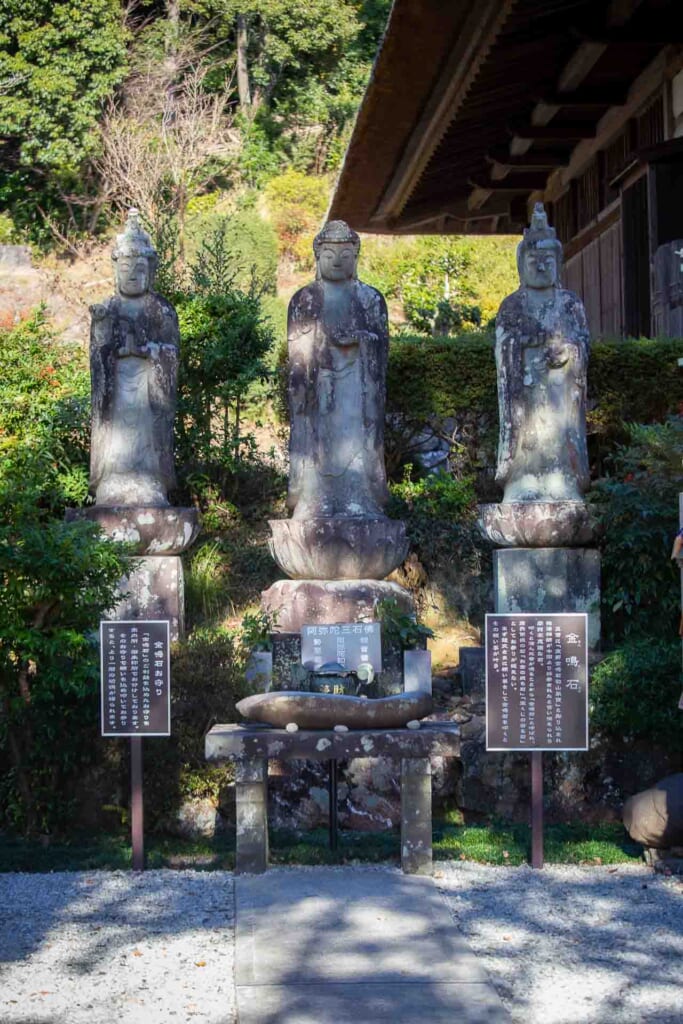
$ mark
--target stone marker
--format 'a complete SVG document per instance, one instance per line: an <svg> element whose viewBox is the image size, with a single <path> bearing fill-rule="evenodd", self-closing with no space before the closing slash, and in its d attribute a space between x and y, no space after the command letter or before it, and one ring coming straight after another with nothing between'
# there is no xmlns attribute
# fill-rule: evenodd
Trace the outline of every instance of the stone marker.
<svg viewBox="0 0 683 1024"><path fill-rule="evenodd" d="M124 232L118 236L112 256L115 264L116 294L104 303L92 306L90 356L92 387L92 418L90 486L96 505L67 513L67 519L86 518L97 522L111 538L134 544L134 554L142 556L136 569L120 583L122 599L110 618L169 619L172 641L183 633L183 575L180 554L192 544L199 533L199 517L196 508L170 508L169 491L176 485L173 458L173 427L176 405L179 339L177 313L166 299L151 290L158 259L148 234L142 229L136 209L130 210Z"/></svg>

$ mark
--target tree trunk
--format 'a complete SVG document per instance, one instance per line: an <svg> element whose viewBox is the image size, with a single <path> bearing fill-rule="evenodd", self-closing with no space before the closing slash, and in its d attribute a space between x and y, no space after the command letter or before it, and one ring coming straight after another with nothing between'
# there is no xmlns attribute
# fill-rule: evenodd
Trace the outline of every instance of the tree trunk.
<svg viewBox="0 0 683 1024"><path fill-rule="evenodd" d="M248 39L247 20L245 14L237 14L236 19L237 72L238 97L241 109L246 112L251 109L252 103L248 67Z"/></svg>

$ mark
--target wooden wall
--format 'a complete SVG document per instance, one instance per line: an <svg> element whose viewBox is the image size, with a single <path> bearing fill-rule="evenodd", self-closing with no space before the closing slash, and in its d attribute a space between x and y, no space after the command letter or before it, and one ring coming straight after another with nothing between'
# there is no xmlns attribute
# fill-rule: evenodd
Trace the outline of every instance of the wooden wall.
<svg viewBox="0 0 683 1024"><path fill-rule="evenodd" d="M621 222L617 221L568 260L564 264L563 285L580 296L584 303L592 338L621 337L623 328L622 273L622 245Z"/></svg>

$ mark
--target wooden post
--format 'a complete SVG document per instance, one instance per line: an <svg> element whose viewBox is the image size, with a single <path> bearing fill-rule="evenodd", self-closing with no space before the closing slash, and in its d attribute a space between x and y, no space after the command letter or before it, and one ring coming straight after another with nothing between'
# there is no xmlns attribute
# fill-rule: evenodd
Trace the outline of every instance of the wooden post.
<svg viewBox="0 0 683 1024"><path fill-rule="evenodd" d="M531 751L531 821L532 869L542 869L544 865L543 820L543 751Z"/></svg>
<svg viewBox="0 0 683 1024"><path fill-rule="evenodd" d="M132 844L132 867L134 871L144 871L144 824L142 736L135 736L130 739L131 747L131 822Z"/></svg>
<svg viewBox="0 0 683 1024"><path fill-rule="evenodd" d="M337 780L337 759L330 759L329 763L329 846L331 851L336 851L338 846L337 807L338 803Z"/></svg>

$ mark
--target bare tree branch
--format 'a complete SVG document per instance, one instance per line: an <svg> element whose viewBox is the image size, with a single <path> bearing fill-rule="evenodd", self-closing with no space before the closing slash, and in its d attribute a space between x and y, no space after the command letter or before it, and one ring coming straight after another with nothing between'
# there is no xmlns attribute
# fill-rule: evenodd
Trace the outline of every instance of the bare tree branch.
<svg viewBox="0 0 683 1024"><path fill-rule="evenodd" d="M177 70L189 57L176 50L171 60L159 62L140 71L129 80L122 101L111 104L104 117L101 128L101 155L93 161L101 181L101 194L104 201L118 207L134 205L150 220L154 221L161 195L165 196L183 226L188 201L208 187L225 165L239 150L239 133L234 129L230 98L232 90L229 82L221 93L208 93L204 87L209 65L205 62L186 66L181 76Z"/></svg>

